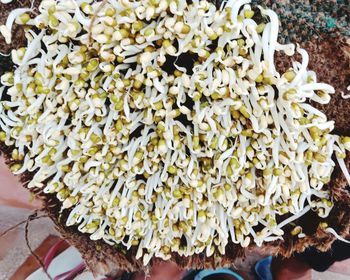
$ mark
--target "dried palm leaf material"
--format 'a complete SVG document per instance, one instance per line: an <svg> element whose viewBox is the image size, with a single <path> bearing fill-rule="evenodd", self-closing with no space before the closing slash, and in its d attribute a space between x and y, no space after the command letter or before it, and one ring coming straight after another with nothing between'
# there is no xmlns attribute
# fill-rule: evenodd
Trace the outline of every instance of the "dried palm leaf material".
<svg viewBox="0 0 350 280"><path fill-rule="evenodd" d="M58 212L66 227L75 227L94 241L118 247L120 251L132 251L146 266L153 257L170 260L174 255L188 257L204 254L207 258L223 255L234 245L244 249L250 245L261 246L292 236L300 239L307 238L302 225L297 224L306 214L313 213L318 231L343 239L325 220L338 205L334 204L328 184L337 161L348 183L350 176L344 160L350 147L350 137L331 134L335 123L308 102L327 104L334 90L332 86L317 81L316 73L307 69L309 58L307 52L298 46L295 51L301 56L301 62L293 61L290 68L283 73L276 71L274 60L276 51L291 57L295 52L294 44L284 45L277 43L279 18L273 11L260 7L253 11L249 0L227 1L218 9L208 1L169 1L165 0L141 1L112 0L100 2L88 1L45 0L40 3L38 16L31 16L32 8L13 9L0 31L10 44L13 22L26 25L27 47L12 50L11 55L15 68L1 76L0 101L0 140L12 150L9 161L14 175L31 174L27 187L42 194L60 200Z"/></svg>

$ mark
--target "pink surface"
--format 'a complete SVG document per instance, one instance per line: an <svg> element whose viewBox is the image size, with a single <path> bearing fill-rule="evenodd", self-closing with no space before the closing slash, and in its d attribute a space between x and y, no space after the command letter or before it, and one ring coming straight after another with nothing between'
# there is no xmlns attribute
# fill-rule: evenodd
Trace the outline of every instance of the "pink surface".
<svg viewBox="0 0 350 280"><path fill-rule="evenodd" d="M33 200L33 199L29 191L22 187L19 181L9 170L7 166L6 166L2 157L0 157L0 204L4 205L8 205L21 208L28 208L33 209L40 208L40 202Z"/></svg>

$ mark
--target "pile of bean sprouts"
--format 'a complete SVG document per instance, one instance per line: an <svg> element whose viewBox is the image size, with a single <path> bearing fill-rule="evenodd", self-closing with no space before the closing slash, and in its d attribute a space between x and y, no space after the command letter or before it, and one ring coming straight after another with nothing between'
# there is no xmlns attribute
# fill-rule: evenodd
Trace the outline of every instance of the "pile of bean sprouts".
<svg viewBox="0 0 350 280"><path fill-rule="evenodd" d="M315 73L307 70L308 55L305 50L295 47L303 61L293 61L293 67L284 73L278 73L274 63L274 53L280 51L291 57L295 51L294 44L282 45L277 42L279 20L275 12L258 6L252 9L248 0L233 0L225 2L219 10L208 1L160 0L111 0L100 2L88 0L43 0L35 14L32 7L13 10L0 30L10 44L13 22L25 25L27 46L11 51L14 70L1 76L0 100L0 141L13 148L11 170L16 174L35 172L28 188L41 188L44 193L55 194L62 204L61 211L69 211L66 226L76 225L79 231L90 234L92 240L102 239L110 245L120 244L127 249L136 246L138 256L146 265L153 256L168 260L174 252L186 257L204 252L209 258L215 252L225 255L225 247L230 242L246 247L251 244L262 245L266 242L282 239L285 233L283 228L309 211L314 211L322 218L327 217L334 205L326 187L336 163L331 159L334 154L349 184L350 177L344 162L346 149L350 150L350 138L331 134L335 123L307 102L328 103L334 90L330 85L318 82ZM305 237L302 226L295 226L290 234L299 238ZM325 222L322 227L336 234Z"/></svg>

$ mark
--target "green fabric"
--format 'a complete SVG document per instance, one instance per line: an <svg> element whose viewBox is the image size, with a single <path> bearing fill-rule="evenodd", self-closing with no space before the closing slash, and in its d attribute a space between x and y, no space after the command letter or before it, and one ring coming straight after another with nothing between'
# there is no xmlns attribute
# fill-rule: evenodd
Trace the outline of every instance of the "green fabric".
<svg viewBox="0 0 350 280"><path fill-rule="evenodd" d="M280 36L280 41L284 43L289 42L299 42L310 39L314 36L318 37L322 34L332 36L338 33L344 36L350 36L350 8L348 0L296 0L252 0L252 4L258 4L273 10L277 13L281 21ZM223 1L221 0L214 1L219 6Z"/></svg>

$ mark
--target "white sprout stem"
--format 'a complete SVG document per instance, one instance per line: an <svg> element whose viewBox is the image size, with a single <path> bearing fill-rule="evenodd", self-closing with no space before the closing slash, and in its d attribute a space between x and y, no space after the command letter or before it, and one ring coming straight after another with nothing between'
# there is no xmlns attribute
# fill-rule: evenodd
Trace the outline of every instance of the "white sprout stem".
<svg viewBox="0 0 350 280"><path fill-rule="evenodd" d="M341 236L332 228L329 227L325 229L325 231L332 234L333 235L339 240L346 243L350 244L350 240L347 240Z"/></svg>
<svg viewBox="0 0 350 280"><path fill-rule="evenodd" d="M344 159L341 158L337 156L337 160L342 171L347 181L348 185L350 185L350 175L345 163Z"/></svg>
<svg viewBox="0 0 350 280"><path fill-rule="evenodd" d="M343 92L341 92L341 95L343 99L350 99L350 93L346 94Z"/></svg>
<svg viewBox="0 0 350 280"><path fill-rule="evenodd" d="M276 227L280 229L288 224L304 215L309 211L310 211L311 208L308 204L308 206L304 207L304 209L303 209L298 213L284 220L280 223Z"/></svg>
<svg viewBox="0 0 350 280"><path fill-rule="evenodd" d="M297 50L297 51L302 57L302 63L300 68L296 75L296 76L293 80L290 85L291 87L295 87L299 82L305 74L306 72L307 67L309 62L309 56L307 52L303 49L301 49L298 45Z"/></svg>
<svg viewBox="0 0 350 280"><path fill-rule="evenodd" d="M262 13L268 15L270 19L270 30L268 47L267 60L269 64L269 70L272 75L276 72L274 62L274 55L277 44L278 31L278 27L279 23L277 14L271 10L264 10L263 8Z"/></svg>

